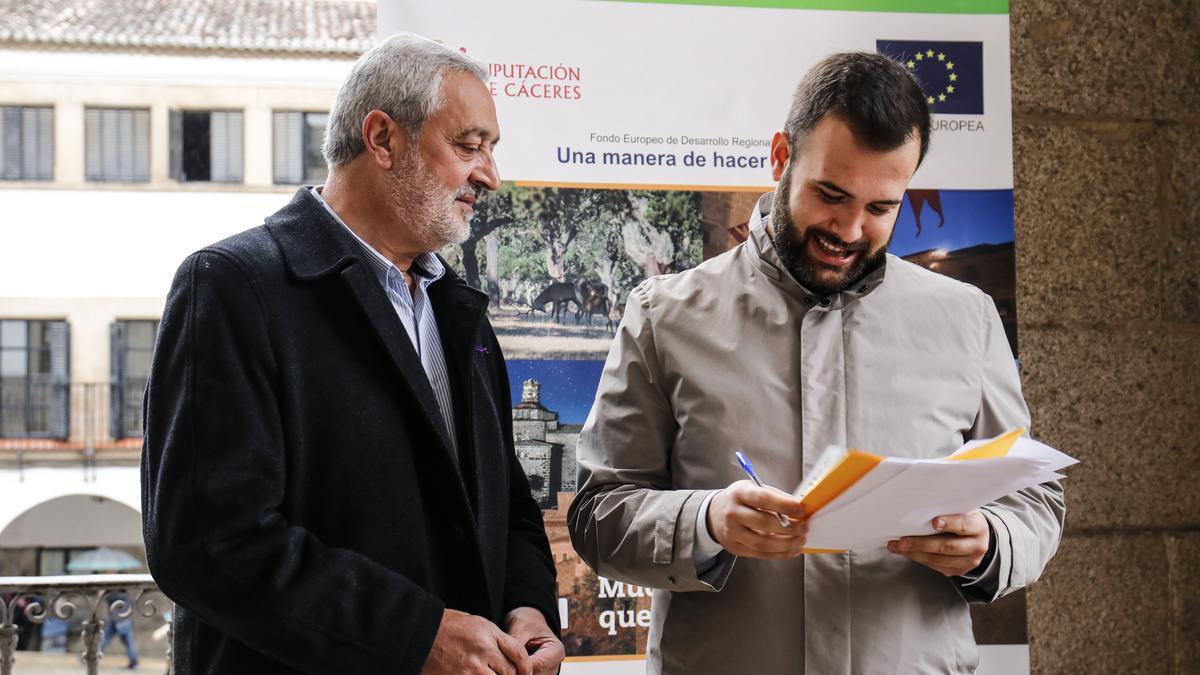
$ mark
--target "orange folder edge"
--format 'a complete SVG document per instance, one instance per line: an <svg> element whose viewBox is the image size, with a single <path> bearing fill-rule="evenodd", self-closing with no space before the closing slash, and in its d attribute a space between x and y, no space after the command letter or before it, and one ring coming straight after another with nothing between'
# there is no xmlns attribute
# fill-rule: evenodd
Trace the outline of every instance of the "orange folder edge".
<svg viewBox="0 0 1200 675"><path fill-rule="evenodd" d="M846 456L801 499L807 516L811 516L845 491L882 462L884 457L857 450L848 450Z"/></svg>
<svg viewBox="0 0 1200 675"><path fill-rule="evenodd" d="M1025 432L1025 428L1016 428L1000 436L985 444L962 453L948 458L954 460L965 460L1005 457L1017 441Z"/></svg>
<svg viewBox="0 0 1200 675"><path fill-rule="evenodd" d="M841 494L884 460L884 457L857 450L848 450L846 457L807 494L802 499L806 514L810 516L826 505ZM804 554L838 553L843 551L834 549L803 549Z"/></svg>

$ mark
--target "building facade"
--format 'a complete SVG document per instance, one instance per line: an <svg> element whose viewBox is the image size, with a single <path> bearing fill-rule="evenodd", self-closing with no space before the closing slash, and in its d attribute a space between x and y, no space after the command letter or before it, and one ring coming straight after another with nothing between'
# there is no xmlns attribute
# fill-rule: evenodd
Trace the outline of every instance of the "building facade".
<svg viewBox="0 0 1200 675"><path fill-rule="evenodd" d="M533 496L545 510L558 507L560 493L574 493L576 489L576 448L582 425L560 425L558 413L549 410L542 405L540 399L540 383L535 379L528 379L523 382L521 402L513 408L514 441L517 456L528 479Z"/></svg>
<svg viewBox="0 0 1200 675"><path fill-rule="evenodd" d="M319 151L327 113L340 83L358 55L376 41L374 2L303 0L288 3L185 0L154 8L129 0L93 4L76 0L47 0L0 7L0 242L0 495L0 575L62 573L73 551L104 545L141 549L137 478L141 431L141 403L158 321L176 266L194 250L256 225L287 202L299 185L323 181L326 167Z"/></svg>

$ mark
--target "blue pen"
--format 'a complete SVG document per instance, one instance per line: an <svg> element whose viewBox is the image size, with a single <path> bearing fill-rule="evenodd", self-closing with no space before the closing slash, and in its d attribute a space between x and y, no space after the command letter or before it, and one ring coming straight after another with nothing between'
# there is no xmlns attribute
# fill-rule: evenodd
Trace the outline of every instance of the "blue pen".
<svg viewBox="0 0 1200 675"><path fill-rule="evenodd" d="M765 487L756 474L751 464L740 451L735 451L735 457L742 470L744 471L756 486L761 488ZM781 526L786 528L790 528L790 523L786 517L776 511L775 514Z"/></svg>

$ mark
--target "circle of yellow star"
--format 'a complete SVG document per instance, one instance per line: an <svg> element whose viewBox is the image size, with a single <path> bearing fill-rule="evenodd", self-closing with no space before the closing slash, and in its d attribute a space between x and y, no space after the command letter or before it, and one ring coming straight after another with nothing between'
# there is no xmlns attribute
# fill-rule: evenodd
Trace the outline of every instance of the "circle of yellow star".
<svg viewBox="0 0 1200 675"><path fill-rule="evenodd" d="M948 77L950 83L940 92L927 96L926 100L928 105L932 107L939 103L945 103L956 90L954 84L958 79L957 73L953 72L954 66L953 61L947 61L947 55L943 52L937 52L936 57L937 61L943 63L949 72ZM915 70L921 62L927 59L931 60L935 59L935 51L931 49L917 52L905 64L909 70Z"/></svg>

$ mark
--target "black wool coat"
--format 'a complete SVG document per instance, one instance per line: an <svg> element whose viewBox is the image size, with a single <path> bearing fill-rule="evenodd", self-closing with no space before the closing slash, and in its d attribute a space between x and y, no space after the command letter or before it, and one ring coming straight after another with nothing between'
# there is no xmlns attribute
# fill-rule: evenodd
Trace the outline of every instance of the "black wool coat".
<svg viewBox="0 0 1200 675"><path fill-rule="evenodd" d="M453 452L427 377L405 329L351 236L305 187L263 225L208 247L187 258L176 275L160 326L147 393L142 469L144 534L151 573L177 606L174 636L175 673L419 673L447 606L498 622L515 606L534 606L557 631L555 572L540 513L514 453L509 385L503 357L485 313L488 299L450 271L429 287L455 400L459 452Z"/></svg>

